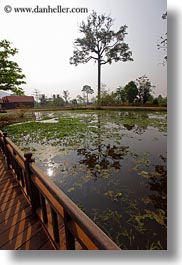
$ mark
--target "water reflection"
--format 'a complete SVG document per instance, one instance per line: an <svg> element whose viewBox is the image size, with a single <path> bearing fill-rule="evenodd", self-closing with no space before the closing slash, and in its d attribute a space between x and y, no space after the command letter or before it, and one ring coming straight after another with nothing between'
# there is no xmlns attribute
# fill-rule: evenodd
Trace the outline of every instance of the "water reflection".
<svg viewBox="0 0 182 265"><path fill-rule="evenodd" d="M140 126L142 125L138 126L135 125L134 130L133 130L136 134L141 135L146 132L147 128L147 126Z"/></svg>
<svg viewBox="0 0 182 265"><path fill-rule="evenodd" d="M166 218L167 216L167 170L166 165L158 164L156 165L155 166L155 170L152 175L152 177L150 178L148 183L152 194L149 195L149 197L151 200L151 201L156 209L162 209L165 213ZM165 160L166 160L166 158L162 158ZM162 157L161 155L160 158Z"/></svg>
<svg viewBox="0 0 182 265"><path fill-rule="evenodd" d="M87 167L94 170L97 165L99 165L102 169L106 169L111 168L120 169L121 166L120 161L125 156L128 151L129 147L128 146L118 147L114 146L116 145L110 146L112 145L105 145L103 144L94 149L90 148L82 148L77 150L77 154L81 156L84 156L84 158L80 160L80 163L83 164L87 165Z"/></svg>
<svg viewBox="0 0 182 265"><path fill-rule="evenodd" d="M53 169L54 168L49 167L47 170L47 175L50 177L52 177L54 172Z"/></svg>
<svg viewBox="0 0 182 265"><path fill-rule="evenodd" d="M130 125L126 123L127 124L123 123L123 125L128 131L132 130L135 126L136 125Z"/></svg>
<svg viewBox="0 0 182 265"><path fill-rule="evenodd" d="M53 131L51 135L54 139L48 138L43 142L34 143L33 147L37 150L37 156L39 159L41 169L65 192L100 226L117 244L127 249L166 249L166 243L167 179L166 162L166 138L163 132L166 131L166 121L163 114L152 113L152 114L136 112L121 111L113 112L103 111L90 113L58 112L41 114L37 113L37 119L46 121L57 120L58 122L54 124L49 124ZM78 126L76 133L71 135L56 137L57 133L62 130L62 126L60 122L60 117L70 117L78 119L86 125L84 131ZM36 132L32 126L30 134L38 136L31 141L37 141L40 134L40 139L45 137L45 131ZM27 143L32 139L29 137L24 139Z"/></svg>
<svg viewBox="0 0 182 265"><path fill-rule="evenodd" d="M59 167L57 163L56 164L54 160L55 158L53 154L52 153L51 157L50 157L47 159L46 159L42 162L44 166L44 171L46 171L46 173L49 177L53 178L52 177L56 175L56 169Z"/></svg>
<svg viewBox="0 0 182 265"><path fill-rule="evenodd" d="M105 145L105 134L103 133L105 129L103 123L101 122L103 117L103 115L99 113L98 112L97 118L95 122L95 126L96 130L94 130L95 136L96 134L95 141L92 140L92 143L88 144L87 142L83 148L79 148L77 151L77 155L82 157L81 158L79 162L81 164L85 164L88 168L92 170L92 174L96 177L98 177L100 172L99 171L103 169L108 169L113 168L119 170L121 167L121 161L127 153L129 149L129 146L118 146L109 144Z"/></svg>

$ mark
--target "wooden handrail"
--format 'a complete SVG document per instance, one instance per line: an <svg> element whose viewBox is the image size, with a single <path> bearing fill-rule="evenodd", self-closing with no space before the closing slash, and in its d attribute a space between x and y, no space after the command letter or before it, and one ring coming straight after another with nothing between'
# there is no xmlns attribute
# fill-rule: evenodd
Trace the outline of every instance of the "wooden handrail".
<svg viewBox="0 0 182 265"><path fill-rule="evenodd" d="M121 250L96 224L81 210L80 210L78 206L60 189L36 166L36 164L32 158L32 153L28 153L24 154L1 130L0 132L0 146L4 153L7 159L8 166L13 170L16 177L23 189L32 207L33 212L37 215L50 236L57 249L60 249L61 240L59 231L60 227L60 219L64 224L66 243L66 249L75 249L75 240L77 240L84 249L114 250Z"/></svg>

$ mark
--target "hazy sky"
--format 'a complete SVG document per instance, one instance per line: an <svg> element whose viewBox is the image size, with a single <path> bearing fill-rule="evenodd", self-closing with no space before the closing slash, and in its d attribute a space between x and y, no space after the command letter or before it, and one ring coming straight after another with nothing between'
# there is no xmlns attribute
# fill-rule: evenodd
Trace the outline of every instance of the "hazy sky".
<svg viewBox="0 0 182 265"><path fill-rule="evenodd" d="M62 90L69 90L72 99L80 94L83 85L88 84L97 92L97 65L92 61L86 64L75 66L69 64L69 59L73 53L73 43L76 38L80 36L78 26L89 14L72 14L46 13L42 14L28 13L4 13L4 6L8 4L13 7L30 7L34 8L38 5L42 7L61 5L63 7L83 7L88 8L90 14L94 9L98 14L104 13L109 14L114 20L113 29L118 30L120 26L126 24L128 27L126 40L133 54L134 62L119 62L102 66L102 82L106 84L110 92L119 86L123 86L129 82L145 74L150 78L152 85L156 85L155 92L156 95L161 94L166 97L167 91L167 67L161 65L165 54L157 49L157 43L167 30L167 21L161 18L162 14L166 12L167 7L166 0L71 0L48 0L27 1L21 0L1 0L0 5L0 39L6 39L12 42L12 46L18 48L19 50L16 60L26 76L26 85L22 86L27 95L31 95L35 89L49 96L53 94L58 94L62 95Z"/></svg>

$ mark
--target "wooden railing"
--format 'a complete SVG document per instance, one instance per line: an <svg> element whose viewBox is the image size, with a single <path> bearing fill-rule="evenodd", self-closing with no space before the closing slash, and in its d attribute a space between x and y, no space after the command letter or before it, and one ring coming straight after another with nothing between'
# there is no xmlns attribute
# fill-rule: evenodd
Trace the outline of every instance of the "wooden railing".
<svg viewBox="0 0 182 265"><path fill-rule="evenodd" d="M50 180L36 165L31 153L23 153L10 139L7 134L0 131L0 147L3 151L6 157L8 168L12 170L32 207L33 213L38 216L51 239L57 249L75 249L75 243L78 243L83 249L115 250L121 250L83 211L82 212L73 201Z"/></svg>

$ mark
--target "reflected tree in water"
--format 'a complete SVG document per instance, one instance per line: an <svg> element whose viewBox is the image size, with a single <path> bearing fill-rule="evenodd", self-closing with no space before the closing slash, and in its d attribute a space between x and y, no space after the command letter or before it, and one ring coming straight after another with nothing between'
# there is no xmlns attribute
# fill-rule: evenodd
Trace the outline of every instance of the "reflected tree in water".
<svg viewBox="0 0 182 265"><path fill-rule="evenodd" d="M102 170L103 169L108 169L113 168L117 170L121 169L121 164L120 162L128 152L129 148L128 146L118 146L104 143L105 141L104 137L102 137L101 118L102 114L98 114L97 119L97 127L95 131L94 129L94 133L98 135L97 136L94 143L91 144L93 145L85 145L84 148L80 148L77 150L77 154L84 157L80 161L81 165L82 164L88 165L86 166L91 169L93 174L97 177L98 177L100 173L98 169Z"/></svg>
<svg viewBox="0 0 182 265"><path fill-rule="evenodd" d="M155 170L152 177L149 179L149 183L150 189L152 192L151 196L150 194L149 196L153 204L156 209L162 209L165 213L166 217L167 215L167 170L166 165L155 165ZM166 158L161 155L160 154L160 158L165 162L166 162Z"/></svg>

